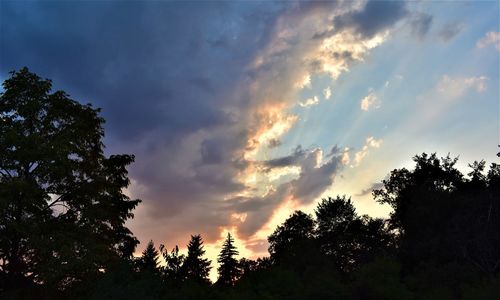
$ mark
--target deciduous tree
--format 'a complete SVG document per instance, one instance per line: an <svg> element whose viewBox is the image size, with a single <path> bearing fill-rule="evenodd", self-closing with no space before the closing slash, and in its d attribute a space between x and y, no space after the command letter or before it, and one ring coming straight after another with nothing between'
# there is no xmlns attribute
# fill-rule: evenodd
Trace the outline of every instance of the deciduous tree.
<svg viewBox="0 0 500 300"><path fill-rule="evenodd" d="M52 84L50 80L42 79L25 68L13 73L3 84L4 91L0 97L0 288L14 288L25 283L42 283L63 288L71 283L105 270L108 266L121 257L130 257L138 241L125 226L125 221L133 216L131 212L141 200L131 200L122 192L129 184L126 167L135 159L130 155L113 155L106 157L103 152L104 120L99 115L100 110L73 100L63 91L51 92Z"/></svg>

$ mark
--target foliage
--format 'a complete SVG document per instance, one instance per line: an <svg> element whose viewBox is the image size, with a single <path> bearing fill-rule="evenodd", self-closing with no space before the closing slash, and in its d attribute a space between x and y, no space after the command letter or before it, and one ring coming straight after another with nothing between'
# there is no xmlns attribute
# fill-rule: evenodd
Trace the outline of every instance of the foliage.
<svg viewBox="0 0 500 300"><path fill-rule="evenodd" d="M178 286L183 280L183 268L182 268L186 258L186 256L182 254L179 254L179 249L177 245L176 245L169 254L168 251L164 245L160 245L160 251L165 261L165 266L162 267L162 272L165 278L170 284Z"/></svg>
<svg viewBox="0 0 500 300"><path fill-rule="evenodd" d="M95 109L90 105L82 105L72 99L63 91L51 92L52 85L50 80L44 80L25 68L13 73L3 84L4 91L0 97L0 259L0 290L20 288L35 284L42 284L63 289L74 283L95 275L120 260L130 256L138 242L124 225L125 221L133 216L131 212L140 201L130 199L121 191L129 185L126 168L135 158L130 155L113 155L105 158L102 144L104 120L99 116L99 109Z"/></svg>
<svg viewBox="0 0 500 300"><path fill-rule="evenodd" d="M269 252L273 261L278 261L287 256L297 254L297 251L289 251L292 249L299 248L311 243L314 235L314 221L311 216L306 214L301 211L296 211L268 237L269 247Z"/></svg>
<svg viewBox="0 0 500 300"><path fill-rule="evenodd" d="M138 261L138 266L140 271L142 272L146 272L155 273L159 272L159 253L156 249L152 240L150 240Z"/></svg>
<svg viewBox="0 0 500 300"><path fill-rule="evenodd" d="M219 277L217 283L222 285L229 286L233 286L240 275L240 268L238 262L235 258L239 253L234 245L234 240L229 232L227 237L223 244L221 251L218 257L218 261L219 265L218 272Z"/></svg>
<svg viewBox="0 0 500 300"><path fill-rule="evenodd" d="M425 265L438 267L456 263L473 265L479 271L492 278L498 273L500 266L500 199L500 166L492 163L487 174L484 174L485 163L481 161L470 165L472 171L468 174L469 178L463 176L455 166L457 160L447 157L439 159L435 154L430 155L424 154L414 157L416 164L415 170L411 171L404 169L393 171L389 179L384 181L384 188L374 191L375 198L382 203L387 203L392 206L393 212L389 221L392 227L400 233L400 255L405 272L412 272Z"/></svg>
<svg viewBox="0 0 500 300"><path fill-rule="evenodd" d="M183 270L186 280L191 281L198 283L210 283L208 278L211 267L209 259L203 258L205 251L203 248L203 241L200 235L192 235L189 243L187 247L188 249L188 253L183 265Z"/></svg>

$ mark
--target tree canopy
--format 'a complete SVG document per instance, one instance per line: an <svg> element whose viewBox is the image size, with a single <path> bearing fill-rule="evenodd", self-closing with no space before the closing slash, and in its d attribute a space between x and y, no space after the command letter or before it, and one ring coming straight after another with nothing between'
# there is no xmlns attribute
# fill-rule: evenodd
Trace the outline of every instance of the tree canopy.
<svg viewBox="0 0 500 300"><path fill-rule="evenodd" d="M131 200L122 192L129 184L126 166L135 160L132 155L114 155L106 157L103 151L103 120L99 115L100 110L73 100L63 91L51 92L52 84L50 80L42 79L24 68L10 75L3 83L4 92L0 95L0 230L0 288L37 283L42 283L63 288L108 268L113 262L131 255L138 241L125 226L125 221L133 216L131 212L141 200Z"/></svg>

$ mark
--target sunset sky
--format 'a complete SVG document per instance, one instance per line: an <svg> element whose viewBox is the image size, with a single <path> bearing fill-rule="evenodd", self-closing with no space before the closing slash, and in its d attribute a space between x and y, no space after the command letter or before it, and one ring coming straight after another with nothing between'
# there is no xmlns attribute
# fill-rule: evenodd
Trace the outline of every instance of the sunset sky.
<svg viewBox="0 0 500 300"><path fill-rule="evenodd" d="M424 151L460 157L459 166L464 169L474 160L495 161L500 137L499 82L500 60L499 1L450 2L444 1L430 3L426 1L254 2L81 1L76 3L52 1L1 1L0 6L0 80L7 79L8 72L26 66L41 77L53 79L55 89L63 89L78 101L101 107L106 123L106 153L135 153L136 161L129 169L132 183L127 192L131 197L143 200L128 225L141 242L139 252L150 239L171 249L176 243L185 248L191 234L202 233L210 257L214 261L226 232L234 233L241 256L252 258L267 255L267 236L296 208L311 213L321 197L350 194L359 213L386 217L389 209L374 202L371 193L392 169L412 166L411 157Z"/></svg>

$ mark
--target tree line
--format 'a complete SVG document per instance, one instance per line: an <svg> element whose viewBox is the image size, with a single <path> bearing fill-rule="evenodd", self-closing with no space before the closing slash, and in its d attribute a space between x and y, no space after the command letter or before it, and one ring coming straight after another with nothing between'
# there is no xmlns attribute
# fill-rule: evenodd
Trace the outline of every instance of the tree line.
<svg viewBox="0 0 500 300"><path fill-rule="evenodd" d="M201 235L192 235L185 254L180 253L178 245L170 249L150 241L140 257L133 257L138 241L125 225L125 221L133 217L133 209L141 202L122 193L129 183L127 167L135 158L131 155L104 155L102 118L99 109L80 104L61 91L51 92L52 83L23 68L4 80L0 103L0 298L11 299L497 299L500 294L500 164L477 161L470 164L470 172L463 174L457 167L457 158L445 157L425 153L414 156L414 169L394 169L384 181L381 188L372 190L375 200L392 208L387 220L358 214L349 196L338 196L321 199L312 215L296 210L268 237L270 255L255 260L240 258L232 236L228 233L218 257L218 280L213 284L209 279L211 263L206 256Z"/></svg>

